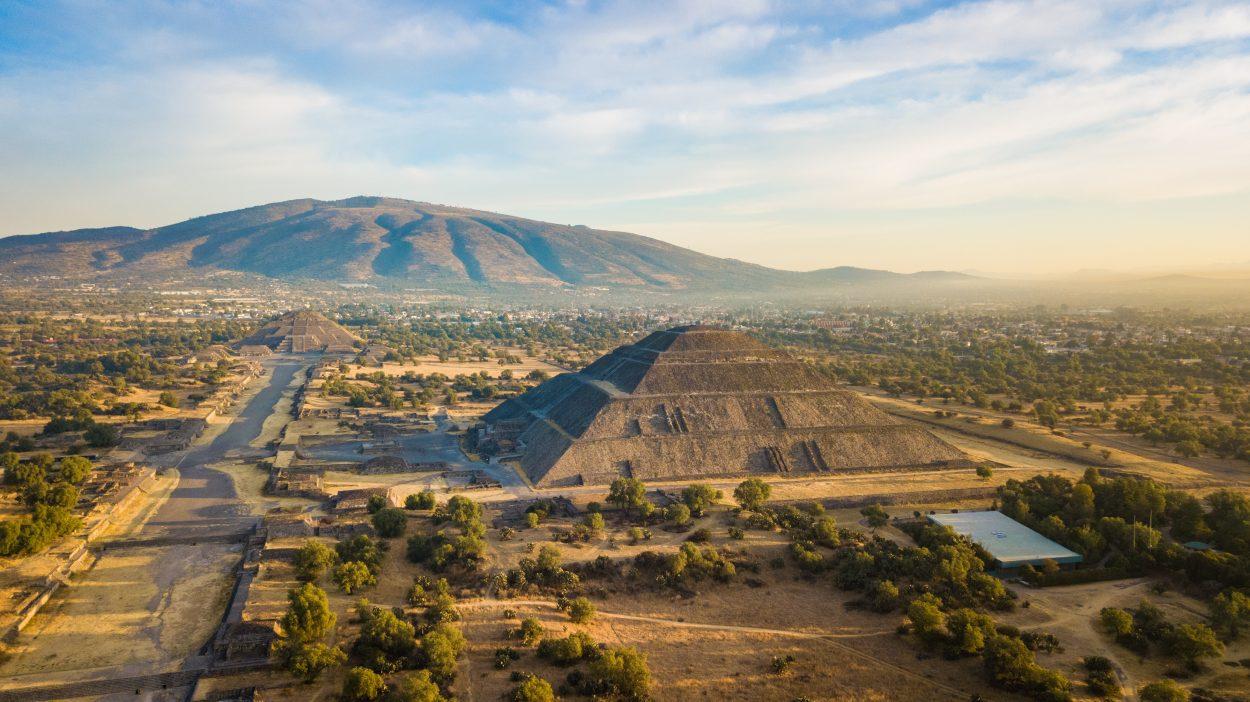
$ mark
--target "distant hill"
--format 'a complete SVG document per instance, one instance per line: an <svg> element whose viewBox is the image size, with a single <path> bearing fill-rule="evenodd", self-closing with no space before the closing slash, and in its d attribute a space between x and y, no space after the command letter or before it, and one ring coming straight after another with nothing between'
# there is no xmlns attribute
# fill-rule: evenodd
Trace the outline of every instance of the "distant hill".
<svg viewBox="0 0 1250 702"><path fill-rule="evenodd" d="M641 235L542 222L482 211L380 197L355 197L337 201L293 200L207 216L149 230L116 227L0 238L0 274L11 276L55 275L71 278L147 277L202 271L234 271L290 281L309 280L405 285L530 286L585 286L661 290L692 289L742 291L906 282L936 283L972 279L959 273L927 272L910 275L846 267L800 273L777 270L745 262L706 255Z"/></svg>

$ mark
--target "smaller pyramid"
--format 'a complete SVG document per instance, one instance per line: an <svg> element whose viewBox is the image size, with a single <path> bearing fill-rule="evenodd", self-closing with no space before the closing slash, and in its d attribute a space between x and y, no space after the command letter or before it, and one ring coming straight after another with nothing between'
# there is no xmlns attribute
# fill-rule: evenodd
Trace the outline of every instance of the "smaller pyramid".
<svg viewBox="0 0 1250 702"><path fill-rule="evenodd" d="M314 352L337 353L350 353L355 351L358 338L333 321L316 312L304 310L289 312L270 322L236 344L237 348L252 346L264 346L275 352L284 353L307 353Z"/></svg>

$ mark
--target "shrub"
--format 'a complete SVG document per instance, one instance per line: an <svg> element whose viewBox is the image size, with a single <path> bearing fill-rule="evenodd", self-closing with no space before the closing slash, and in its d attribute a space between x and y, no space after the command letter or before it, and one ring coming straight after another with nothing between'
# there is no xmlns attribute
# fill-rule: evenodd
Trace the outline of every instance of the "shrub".
<svg viewBox="0 0 1250 702"><path fill-rule="evenodd" d="M792 655L785 656L774 656L770 662L770 670L775 674L785 674L797 659Z"/></svg>
<svg viewBox="0 0 1250 702"><path fill-rule="evenodd" d="M282 634L286 642L295 645L319 641L335 626L336 618L329 606L327 594L321 589L307 582L302 587L288 591L288 610L280 620Z"/></svg>
<svg viewBox="0 0 1250 702"><path fill-rule="evenodd" d="M364 562L357 561L347 561L336 567L333 574L335 582L345 594L352 594L366 587L376 585L376 577Z"/></svg>
<svg viewBox="0 0 1250 702"><path fill-rule="evenodd" d="M379 536L386 538L394 538L402 536L407 526L407 517L402 509L387 507L374 512L372 522Z"/></svg>
<svg viewBox="0 0 1250 702"><path fill-rule="evenodd" d="M446 702L438 686L431 678L429 671L419 670L400 677L387 697L387 702Z"/></svg>
<svg viewBox="0 0 1250 702"><path fill-rule="evenodd" d="M767 501L771 493L771 487L765 482L758 478L750 478L739 484L734 491L734 499L745 509L755 511Z"/></svg>
<svg viewBox="0 0 1250 702"><path fill-rule="evenodd" d="M411 510L427 510L434 509L436 505L436 500L435 495L432 491L427 489L414 494L408 495L405 499L405 508Z"/></svg>
<svg viewBox="0 0 1250 702"><path fill-rule="evenodd" d="M538 641L543 635L544 629L540 622L536 618L528 617L521 621L519 627L511 632L512 637L520 640L523 645L528 646L532 645Z"/></svg>
<svg viewBox="0 0 1250 702"><path fill-rule="evenodd" d="M619 695L628 700L645 700L648 696L650 681L650 674L645 654L628 647L606 649L589 666L588 675L596 686Z"/></svg>
<svg viewBox="0 0 1250 702"><path fill-rule="evenodd" d="M684 503L674 503L665 510L665 517L673 526L687 526L691 521L691 510Z"/></svg>
<svg viewBox="0 0 1250 702"><path fill-rule="evenodd" d="M539 657L556 665L565 666L571 665L594 654L596 650L595 642L585 632L575 632L564 638L544 638L539 642L537 653Z"/></svg>
<svg viewBox="0 0 1250 702"><path fill-rule="evenodd" d="M728 536L732 539L737 540L741 540L745 538L745 531L738 527L730 527L728 530Z"/></svg>
<svg viewBox="0 0 1250 702"><path fill-rule="evenodd" d="M427 668L435 680L446 683L454 680L456 663L465 646L465 640L458 628L446 623L438 625L432 630L424 635L421 640L421 649Z"/></svg>
<svg viewBox="0 0 1250 702"><path fill-rule="evenodd" d="M707 509L723 496L721 491L705 484L696 484L685 487L681 494L683 503L688 507L692 515L696 517L701 517L705 515Z"/></svg>
<svg viewBox="0 0 1250 702"><path fill-rule="evenodd" d="M509 647L502 647L495 650L494 667L501 670L506 668L513 662L520 658L520 652L513 648Z"/></svg>
<svg viewBox="0 0 1250 702"><path fill-rule="evenodd" d="M90 473L93 467L91 461L81 456L70 456L62 459L58 465L58 476L60 480L68 483L75 484L82 482Z"/></svg>
<svg viewBox="0 0 1250 702"><path fill-rule="evenodd" d="M342 698L350 702L366 702L378 699L386 690L386 686L382 677L370 669L363 667L355 667L350 670L344 680L342 691Z"/></svg>
<svg viewBox="0 0 1250 702"><path fill-rule="evenodd" d="M592 620L596 611L594 606L586 597L579 597L569 602L567 609L567 613L571 621L579 624L588 622Z"/></svg>
<svg viewBox="0 0 1250 702"><path fill-rule="evenodd" d="M1139 691L1139 699L1143 702L1187 702L1190 698L1189 692L1172 680L1165 679L1144 685Z"/></svg>
<svg viewBox="0 0 1250 702"><path fill-rule="evenodd" d="M322 643L313 643L298 645L291 653L286 666L291 673L305 682L310 683L316 680L324 670L343 664L347 658L346 654L337 647L330 647Z"/></svg>
<svg viewBox="0 0 1250 702"><path fill-rule="evenodd" d="M523 680L509 693L509 697L512 702L552 702L556 699L551 685L544 679L536 676L530 675Z"/></svg>
<svg viewBox="0 0 1250 702"><path fill-rule="evenodd" d="M370 514L374 514L387 506L387 500L385 496L381 495L373 495L368 498L367 505L367 510Z"/></svg>
<svg viewBox="0 0 1250 702"><path fill-rule="evenodd" d="M336 563L337 557L335 551L322 542L310 540L297 550L293 560L299 580L311 582L316 581L324 573Z"/></svg>

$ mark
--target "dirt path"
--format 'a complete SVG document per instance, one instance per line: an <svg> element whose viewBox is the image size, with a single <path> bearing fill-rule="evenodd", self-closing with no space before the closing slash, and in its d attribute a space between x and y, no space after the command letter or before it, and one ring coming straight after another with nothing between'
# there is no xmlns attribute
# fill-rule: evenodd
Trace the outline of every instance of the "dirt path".
<svg viewBox="0 0 1250 702"><path fill-rule="evenodd" d="M855 639L892 634L894 629L848 633L813 632L755 627L729 624L711 624L681 621L663 618L607 612L598 609L595 616L611 620L623 620L647 623L677 628L714 630L753 634L763 634L822 641L848 654L896 672L901 675L919 681L944 692L956 699L965 700L970 696L968 692L941 683L841 642L840 639ZM556 609L555 603L543 600L471 600L458 602L456 607L500 607L529 606Z"/></svg>

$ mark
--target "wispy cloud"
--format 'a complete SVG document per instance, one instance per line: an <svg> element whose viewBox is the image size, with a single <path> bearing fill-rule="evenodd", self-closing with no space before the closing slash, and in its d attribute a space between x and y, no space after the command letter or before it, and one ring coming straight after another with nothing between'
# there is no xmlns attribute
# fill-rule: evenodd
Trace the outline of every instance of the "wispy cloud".
<svg viewBox="0 0 1250 702"><path fill-rule="evenodd" d="M931 4L916 0L846 3L556 1L540 4L362 2L190 3L141 0L103 5L70 1L6 5L0 16L0 234L111 223L159 224L195 214L287 197L382 193L620 228L632 227L707 251L796 268L853 263L907 268L1061 266L1064 247L1076 243L1109 256L1132 230L1161 236L1159 212L1191 212L1196 197L1220 203L1175 256L1204 256L1245 242L1250 202L1250 7L1241 2L1008 0ZM1051 247L1017 263L983 247L986 228L1054 222ZM757 248L751 236L770 231L772 246ZM1158 256L1158 245L1117 255ZM927 228L931 245L910 245Z"/></svg>

